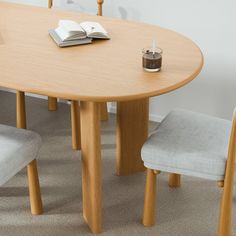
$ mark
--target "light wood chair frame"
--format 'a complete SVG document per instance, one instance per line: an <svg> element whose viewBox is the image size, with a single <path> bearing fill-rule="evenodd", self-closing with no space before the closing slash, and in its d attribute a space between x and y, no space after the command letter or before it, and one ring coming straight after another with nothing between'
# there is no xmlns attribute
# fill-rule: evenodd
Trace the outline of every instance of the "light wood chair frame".
<svg viewBox="0 0 236 236"><path fill-rule="evenodd" d="M97 15L102 16L102 6L104 2L104 0L97 0L98 7L98 11ZM48 0L48 8L51 8L53 5L53 0Z"/></svg>
<svg viewBox="0 0 236 236"><path fill-rule="evenodd" d="M231 132L229 145L228 152L226 167L224 180L217 182L218 186L224 189L222 193L220 211L218 227L218 236L232 236L232 199L233 193L234 173L235 167L236 145L236 110L234 113ZM144 204L143 221L143 226L153 226L155 223L155 213L156 191L156 176L161 172L157 170L147 169L146 185L145 194ZM180 187L180 174L169 173L169 187Z"/></svg>
<svg viewBox="0 0 236 236"><path fill-rule="evenodd" d="M40 190L39 177L38 179L37 162L35 158L32 162L27 165L27 173L28 177L29 193L30 199L31 213L34 215L39 215L43 213L43 207ZM17 92L16 97L16 127L19 128L26 129L26 123L25 102L25 97L23 92Z"/></svg>

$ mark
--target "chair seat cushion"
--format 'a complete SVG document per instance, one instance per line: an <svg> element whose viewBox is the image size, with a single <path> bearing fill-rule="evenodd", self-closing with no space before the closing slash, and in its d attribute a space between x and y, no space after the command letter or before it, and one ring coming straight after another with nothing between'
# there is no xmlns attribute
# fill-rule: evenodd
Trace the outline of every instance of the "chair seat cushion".
<svg viewBox="0 0 236 236"><path fill-rule="evenodd" d="M0 186L6 182L23 168L33 160L36 158L39 149L41 145L41 139L39 135L31 131L16 128L4 125L0 125Z"/></svg>
<svg viewBox="0 0 236 236"><path fill-rule="evenodd" d="M142 158L146 167L152 169L168 172L205 178L215 180L223 180L224 178L227 156L227 152L231 127L231 123L230 121L217 118L193 112L182 110L175 110L170 112L155 131L149 138L144 145L142 149Z"/></svg>

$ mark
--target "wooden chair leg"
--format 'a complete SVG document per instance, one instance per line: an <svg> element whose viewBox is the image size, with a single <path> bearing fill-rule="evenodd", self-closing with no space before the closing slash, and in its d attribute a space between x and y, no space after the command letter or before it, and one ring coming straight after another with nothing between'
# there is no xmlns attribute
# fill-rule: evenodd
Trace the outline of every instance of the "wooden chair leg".
<svg viewBox="0 0 236 236"><path fill-rule="evenodd" d="M156 175L153 170L149 169L147 169L146 186L144 204L143 221L143 225L146 226L153 226L155 223L155 215L156 197Z"/></svg>
<svg viewBox="0 0 236 236"><path fill-rule="evenodd" d="M37 215L42 214L43 212L42 202L41 199L40 188L39 184L37 168L37 164L36 160L33 160L32 162L28 164L27 169L28 178L29 186L29 190L30 200L31 210L32 214ZM16 96L16 127L19 128L26 129L26 119L25 100L25 96L24 92L20 91L17 91Z"/></svg>
<svg viewBox="0 0 236 236"><path fill-rule="evenodd" d="M48 110L51 111L56 111L57 109L57 98L52 97L48 97Z"/></svg>
<svg viewBox="0 0 236 236"><path fill-rule="evenodd" d="M21 91L17 91L16 94L16 127L19 128L25 129L26 127L26 117L25 100L25 93Z"/></svg>
<svg viewBox="0 0 236 236"><path fill-rule="evenodd" d="M43 213L43 210L41 197L39 181L38 177L37 164L36 160L34 160L29 164L28 164L27 169L29 188L30 201L31 209L31 213L34 215L38 215Z"/></svg>
<svg viewBox="0 0 236 236"><path fill-rule="evenodd" d="M233 192L234 180L234 176L235 168L234 170L235 163L235 159L231 157L230 159L228 156L226 171L224 182L224 187L221 200L220 213L218 229L218 236L231 236L232 232L232 200ZM235 157L235 151L234 149L232 156Z"/></svg>
<svg viewBox="0 0 236 236"><path fill-rule="evenodd" d="M231 236L232 232L232 192L231 187L229 187L225 186L222 195L220 212L220 216L218 228L218 236Z"/></svg>
<svg viewBox="0 0 236 236"><path fill-rule="evenodd" d="M108 118L107 103L105 102L101 102L100 104L99 102L100 115L100 119L101 121L105 121L109 119Z"/></svg>
<svg viewBox="0 0 236 236"><path fill-rule="evenodd" d="M78 101L71 101L71 118L72 136L72 148L75 150L80 150L81 148L81 140L80 123L80 117L79 106Z"/></svg>
<svg viewBox="0 0 236 236"><path fill-rule="evenodd" d="M169 176L169 186L172 187L180 187L181 183L181 175L173 173L170 173Z"/></svg>
<svg viewBox="0 0 236 236"><path fill-rule="evenodd" d="M226 165L225 176L223 184L224 188L222 195L220 213L218 229L218 236L231 236L232 232L232 201L234 182L235 167L236 147L236 110L234 110L234 115L229 145L228 154Z"/></svg>

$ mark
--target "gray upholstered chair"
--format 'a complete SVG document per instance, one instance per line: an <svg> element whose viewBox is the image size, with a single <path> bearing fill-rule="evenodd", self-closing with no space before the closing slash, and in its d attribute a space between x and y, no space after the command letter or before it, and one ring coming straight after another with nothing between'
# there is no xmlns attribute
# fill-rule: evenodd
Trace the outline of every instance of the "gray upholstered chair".
<svg viewBox="0 0 236 236"><path fill-rule="evenodd" d="M155 219L155 205L156 183L156 176L160 171L169 172L169 185L172 187L180 187L180 175L185 175L203 178L216 181L218 182L218 186L224 188L222 195L218 233L219 236L231 236L232 198L236 145L236 116L234 112L233 124L229 121L201 114L183 110L174 110L168 114L166 118L162 121L160 125L144 144L142 150L142 158L147 169L146 190L144 204L143 223L146 227L154 225Z"/></svg>
<svg viewBox="0 0 236 236"><path fill-rule="evenodd" d="M39 135L33 132L4 125L0 125L0 187L4 184L12 177L16 174L22 169L27 166L30 199L31 209L32 214L41 214L43 210L42 205L39 183L37 171L36 159L39 149L41 145L41 139Z"/></svg>

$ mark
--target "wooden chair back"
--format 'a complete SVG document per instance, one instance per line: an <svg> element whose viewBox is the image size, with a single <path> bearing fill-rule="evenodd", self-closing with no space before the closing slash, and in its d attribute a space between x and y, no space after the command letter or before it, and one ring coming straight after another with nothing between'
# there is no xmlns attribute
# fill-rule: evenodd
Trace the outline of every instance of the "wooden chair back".
<svg viewBox="0 0 236 236"><path fill-rule="evenodd" d="M98 10L97 9L97 14L98 16L102 16L102 7L104 0L97 0ZM48 8L52 8L53 4L53 0L48 0Z"/></svg>

